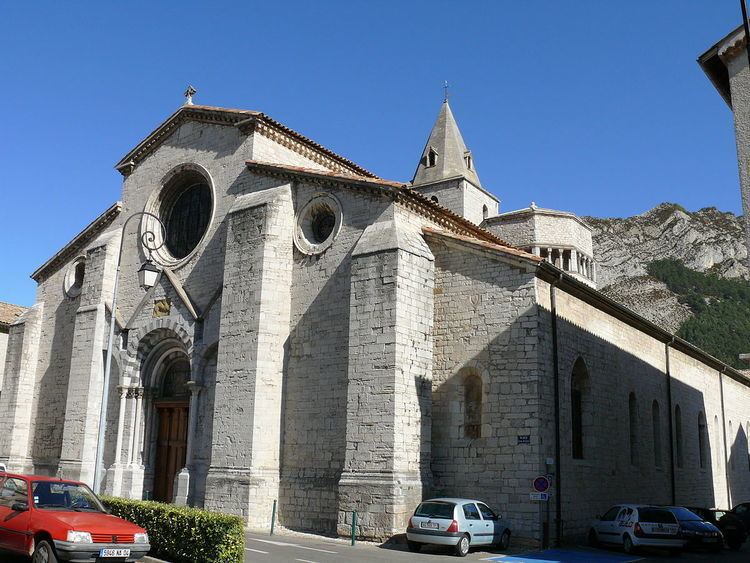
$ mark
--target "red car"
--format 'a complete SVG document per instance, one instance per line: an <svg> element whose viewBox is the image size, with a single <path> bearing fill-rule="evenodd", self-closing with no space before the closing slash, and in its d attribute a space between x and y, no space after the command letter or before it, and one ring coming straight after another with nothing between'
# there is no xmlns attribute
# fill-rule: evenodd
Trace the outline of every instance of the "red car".
<svg viewBox="0 0 750 563"><path fill-rule="evenodd" d="M109 514L93 492L83 483L48 477L23 475L0 472L0 549L31 556L33 563L53 563L63 561L91 563L95 561L118 563L133 562L147 554L150 548L148 535L145 530L132 523Z"/></svg>

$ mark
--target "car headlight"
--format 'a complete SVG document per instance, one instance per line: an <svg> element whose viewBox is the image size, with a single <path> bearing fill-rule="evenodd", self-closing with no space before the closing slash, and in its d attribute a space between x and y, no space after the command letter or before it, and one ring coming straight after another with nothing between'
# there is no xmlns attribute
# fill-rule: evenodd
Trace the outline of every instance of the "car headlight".
<svg viewBox="0 0 750 563"><path fill-rule="evenodd" d="M136 533L134 536L134 543L138 543L147 544L149 543L149 538L147 533Z"/></svg>
<svg viewBox="0 0 750 563"><path fill-rule="evenodd" d="M74 543L93 543L91 535L89 532L79 531L67 531L67 541Z"/></svg>

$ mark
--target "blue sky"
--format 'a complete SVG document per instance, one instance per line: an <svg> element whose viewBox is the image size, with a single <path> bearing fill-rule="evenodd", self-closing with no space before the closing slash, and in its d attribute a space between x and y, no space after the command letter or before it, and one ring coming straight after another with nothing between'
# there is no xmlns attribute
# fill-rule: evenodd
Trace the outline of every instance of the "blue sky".
<svg viewBox="0 0 750 563"><path fill-rule="evenodd" d="M184 2L0 2L0 106L3 112L0 139L0 210L4 227L0 251L0 301L33 304L35 285L28 275L120 196L121 178L112 165L183 102L182 93L189 82L197 87L196 103L260 110L388 179L409 180L442 100L442 81L451 81L451 104L484 186L501 198L502 211L535 203L587 215L624 216L640 213L666 200L694 209L710 206L739 213L740 202L731 113L695 62L696 57L740 22L739 0L440 1Z"/></svg>

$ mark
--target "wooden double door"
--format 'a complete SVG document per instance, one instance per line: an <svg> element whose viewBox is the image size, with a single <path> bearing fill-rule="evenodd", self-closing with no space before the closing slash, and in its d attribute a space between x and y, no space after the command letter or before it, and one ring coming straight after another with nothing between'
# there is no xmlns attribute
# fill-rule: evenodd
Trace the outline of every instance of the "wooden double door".
<svg viewBox="0 0 750 563"><path fill-rule="evenodd" d="M153 496L154 500L165 502L172 502L174 497L174 479L178 472L185 466L188 430L188 417L189 409L188 402L179 401L169 402L164 401L155 404L158 418L157 447L156 451Z"/></svg>

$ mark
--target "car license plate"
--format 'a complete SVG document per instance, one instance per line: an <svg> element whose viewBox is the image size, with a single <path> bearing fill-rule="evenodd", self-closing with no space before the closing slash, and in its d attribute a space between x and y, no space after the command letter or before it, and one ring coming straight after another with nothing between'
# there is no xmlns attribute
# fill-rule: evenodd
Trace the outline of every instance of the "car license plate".
<svg viewBox="0 0 750 563"><path fill-rule="evenodd" d="M718 538L703 538L702 541L704 543L714 543L718 542Z"/></svg>
<svg viewBox="0 0 750 563"><path fill-rule="evenodd" d="M430 522L424 522L420 524L421 529L422 528L435 529L438 529L438 523Z"/></svg>
<svg viewBox="0 0 750 563"><path fill-rule="evenodd" d="M100 550L99 556L100 558L121 557L130 557L130 549L116 549L106 548Z"/></svg>

